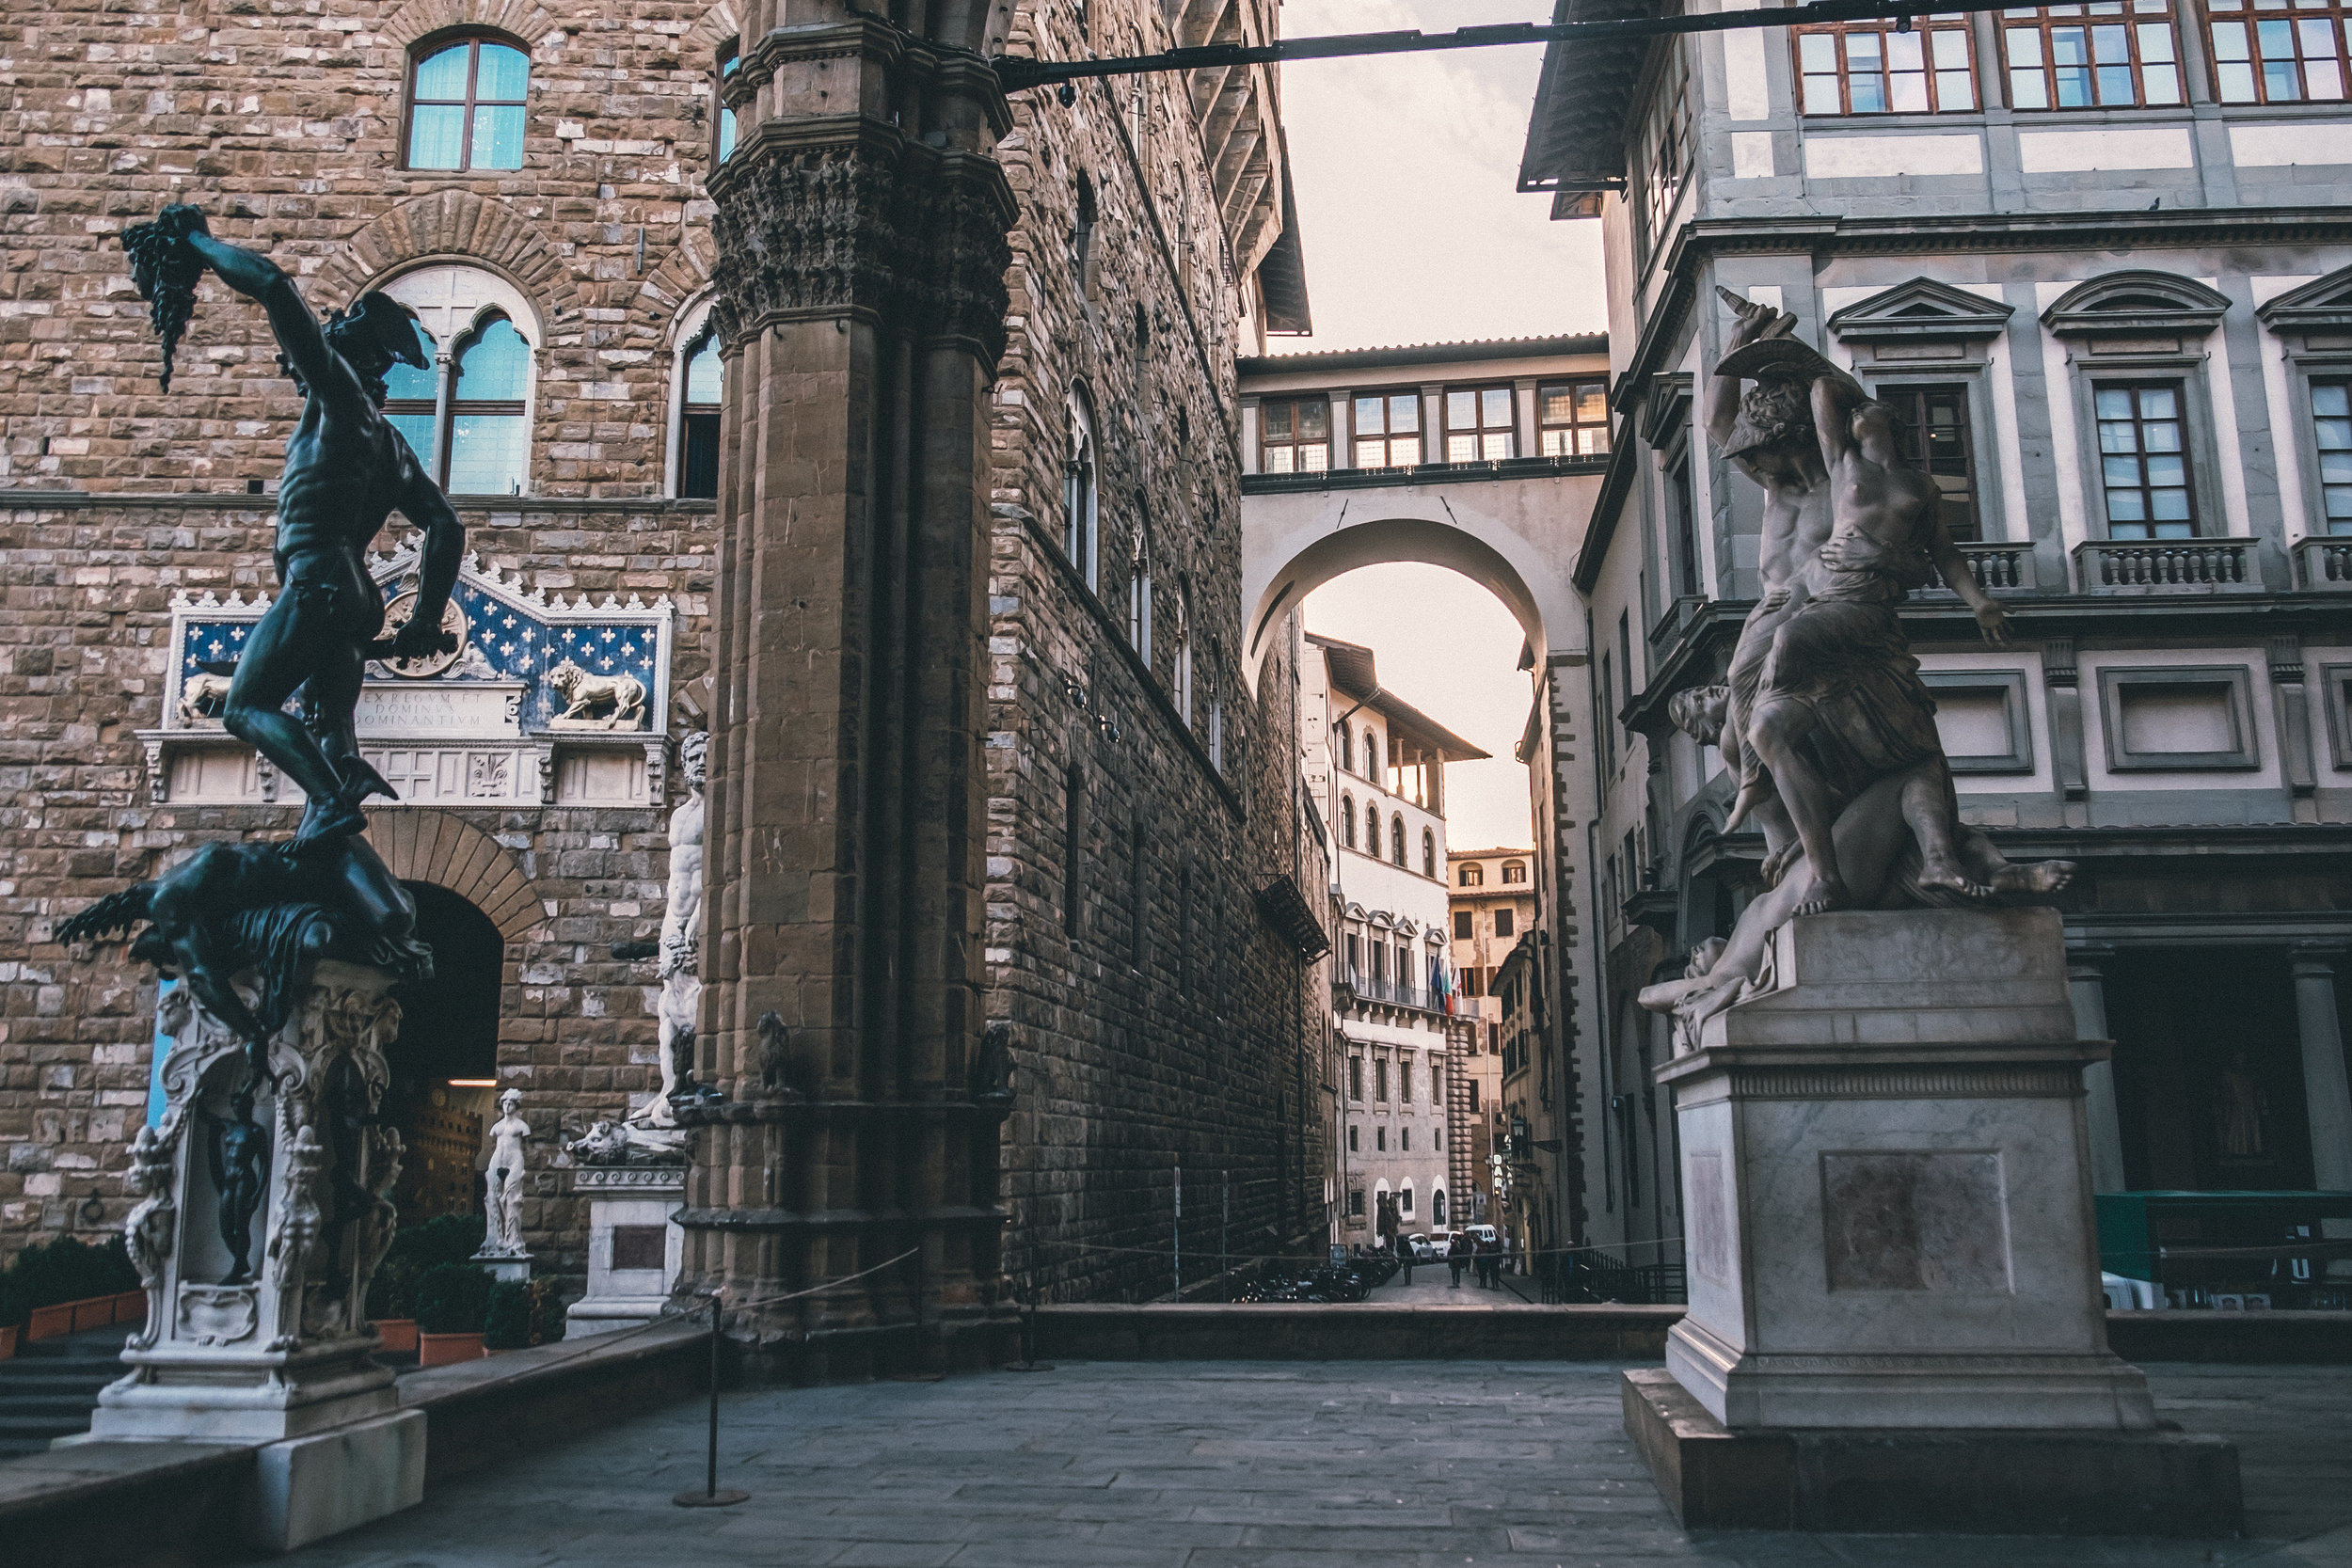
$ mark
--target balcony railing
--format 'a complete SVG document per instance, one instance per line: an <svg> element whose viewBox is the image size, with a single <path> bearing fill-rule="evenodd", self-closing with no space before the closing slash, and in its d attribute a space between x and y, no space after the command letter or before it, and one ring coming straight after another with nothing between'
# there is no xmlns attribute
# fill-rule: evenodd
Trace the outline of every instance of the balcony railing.
<svg viewBox="0 0 2352 1568"><path fill-rule="evenodd" d="M1354 993L1358 1001L1382 1004L1433 1012L1442 1012L1442 1005L1436 992L1426 989L1404 984L1380 976L1373 976L1352 969L1344 972L1339 984Z"/></svg>
<svg viewBox="0 0 2352 1568"><path fill-rule="evenodd" d="M2341 537L2312 537L2298 542L2293 548L2296 585L2305 591L2352 593L2352 536Z"/></svg>
<svg viewBox="0 0 2352 1568"><path fill-rule="evenodd" d="M2024 543L1966 543L1957 546L1981 588L1990 593L2030 592L2036 587L2032 545ZM1954 592L1931 567L1930 582L1922 592L1928 594L1949 594Z"/></svg>
<svg viewBox="0 0 2352 1568"><path fill-rule="evenodd" d="M2258 593L2264 589L2255 555L2256 542L2249 539L2204 539L2171 542L2087 541L2074 548L2079 591L2093 594L2139 594Z"/></svg>
<svg viewBox="0 0 2352 1568"><path fill-rule="evenodd" d="M1607 468L1607 454L1584 456L1539 456L1462 463L1430 462L1420 465L1373 468L1342 467L1290 473L1259 473L1243 475L1242 485L1245 495L1300 493L1340 489L1397 487L1422 484L1551 478L1574 475L1597 475Z"/></svg>

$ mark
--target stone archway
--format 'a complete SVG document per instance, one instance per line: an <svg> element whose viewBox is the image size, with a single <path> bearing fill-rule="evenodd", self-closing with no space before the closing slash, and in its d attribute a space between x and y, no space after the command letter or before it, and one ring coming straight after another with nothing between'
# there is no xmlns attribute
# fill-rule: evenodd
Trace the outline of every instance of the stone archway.
<svg viewBox="0 0 2352 1568"><path fill-rule="evenodd" d="M448 891L482 912L507 942L524 939L545 917L547 909L528 876L506 848L481 829L448 812L423 808L378 808L372 813L365 837L399 880L432 884Z"/></svg>
<svg viewBox="0 0 2352 1568"><path fill-rule="evenodd" d="M1253 689L1268 646L1269 629L1322 584L1360 567L1395 562L1419 562L1451 568L1491 591L1519 622L1534 657L1583 650L1586 627L1571 573L1590 503L1591 479L1575 479L1374 489L1290 490L1248 497L1243 517L1244 671Z"/></svg>

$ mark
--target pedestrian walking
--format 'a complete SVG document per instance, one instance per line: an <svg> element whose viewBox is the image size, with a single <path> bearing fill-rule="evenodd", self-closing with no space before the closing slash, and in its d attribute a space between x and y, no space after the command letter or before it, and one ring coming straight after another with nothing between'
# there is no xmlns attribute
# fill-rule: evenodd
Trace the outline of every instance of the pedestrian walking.
<svg viewBox="0 0 2352 1568"><path fill-rule="evenodd" d="M1501 1243L1495 1239L1482 1239L1478 1245L1477 1263L1480 1286L1488 1290L1500 1290Z"/></svg>
<svg viewBox="0 0 2352 1568"><path fill-rule="evenodd" d="M1450 1288L1458 1289L1472 1258L1472 1243L1467 1231L1454 1236L1446 1255L1451 1276Z"/></svg>

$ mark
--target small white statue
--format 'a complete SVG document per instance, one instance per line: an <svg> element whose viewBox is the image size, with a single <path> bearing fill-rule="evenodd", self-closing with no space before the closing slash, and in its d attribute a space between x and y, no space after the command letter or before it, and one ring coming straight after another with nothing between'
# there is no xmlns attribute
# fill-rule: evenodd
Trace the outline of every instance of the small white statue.
<svg viewBox="0 0 2352 1568"><path fill-rule="evenodd" d="M678 1085L679 1053L691 1051L702 984L699 975L700 912L703 879L707 734L692 731L680 739L680 771L689 792L670 816L668 827L668 880L659 955L660 996L659 1006L660 1092L655 1100L633 1118L660 1128L675 1125L670 1101Z"/></svg>
<svg viewBox="0 0 2352 1568"><path fill-rule="evenodd" d="M522 1244L519 1215L525 1178L525 1142L532 1129L516 1109L522 1097L519 1090L509 1088L500 1096L501 1117L489 1128L491 1146L485 1168L485 1235L480 1257L527 1257Z"/></svg>

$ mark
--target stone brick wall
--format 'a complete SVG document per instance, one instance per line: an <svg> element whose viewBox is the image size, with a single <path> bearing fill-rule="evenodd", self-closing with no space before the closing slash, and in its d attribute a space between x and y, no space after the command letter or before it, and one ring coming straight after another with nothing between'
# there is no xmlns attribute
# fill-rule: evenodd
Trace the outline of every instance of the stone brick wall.
<svg viewBox="0 0 2352 1568"><path fill-rule="evenodd" d="M1015 98L1016 127L998 146L1023 213L1012 237L1010 341L994 396L987 931L991 1015L1013 1020L1026 1086L1006 1135L1008 1265L1018 1288L1053 1299L1146 1298L1170 1290L1177 1165L1184 1171L1184 1279L1211 1275L1222 1235L1238 1255L1323 1230L1322 1053L1328 1012L1312 1002L1313 974L1258 914L1252 894L1298 865L1295 666L1285 626L1253 696L1240 682L1239 471L1235 354L1247 284L1226 246L1180 77L1082 85L1073 106L1041 91ZM1093 588L1065 556L1063 480L1073 391L1089 404L1098 447L1099 530ZM1096 52L1170 43L1156 6L1115 2L1089 7ZM1045 39L1025 7L1008 50L1060 57L1089 47L1058 7ZM1148 661L1129 639L1130 580L1147 539L1154 611ZM1194 700L1189 726L1176 705L1179 638L1191 641ZM1078 254L1082 182L1094 205L1091 242ZM1210 702L1221 703L1220 766L1211 763ZM1073 775L1084 800L1070 833Z"/></svg>
<svg viewBox="0 0 2352 1568"><path fill-rule="evenodd" d="M576 19L511 0L421 0L271 13L238 2L206 14L65 8L0 18L0 1257L41 1234L110 1227L127 1207L117 1173L145 1098L152 989L115 954L78 962L48 939L56 921L210 840L289 832L293 809L156 803L134 731L159 725L171 594L272 589L268 501L297 404L258 310L207 278L170 396L117 237L172 199L202 204L218 238L266 249L323 309L424 261L477 263L520 288L543 323L528 496L462 512L482 559L554 593L667 594L679 606L672 689L689 689L707 667L713 542L707 505L661 500L675 323L709 275L706 163L715 51L737 31L733 9L635 1ZM1313 975L1256 913L1253 892L1297 863L1292 664L1269 658L1258 698L1241 688L1234 360L1245 289L1209 199L1206 166L1179 89L1150 80L1139 122L1121 89L1088 87L1073 111L1027 93L1001 152L1021 199L1006 367L995 396L986 937L991 1014L1016 1021L1025 1090L1007 1140L1006 1200L1015 1276L1057 1298L1161 1292L1174 1164L1187 1169L1187 1254L1212 1253L1229 1170L1236 1252L1321 1230L1327 1018ZM606 958L607 944L656 931L666 872L662 809L450 813L496 843L542 906L537 919L505 923L498 1067L543 1136L604 1115L654 1078L651 975ZM409 48L451 25L495 26L530 47L533 72L522 169L468 176L401 169L401 107ZM1100 594L1057 559L1065 397L1084 385L1102 437ZM524 1224L546 1266L579 1274L584 1228L551 1175ZM1126 573L1148 515L1160 628L1148 667L1125 644ZM1073 763L1087 781L1075 937L1064 931L1064 782ZM1149 0L1097 0L1095 41L1169 42ZM1189 728L1171 699L1180 584L1190 583L1196 700ZM1078 169L1096 188L1094 266L1083 279L1067 258ZM1131 846L1142 828L1144 942L1131 935ZM1026 4L1011 19L1013 53L1038 44ZM1211 763L1210 703L1222 705L1221 768Z"/></svg>

